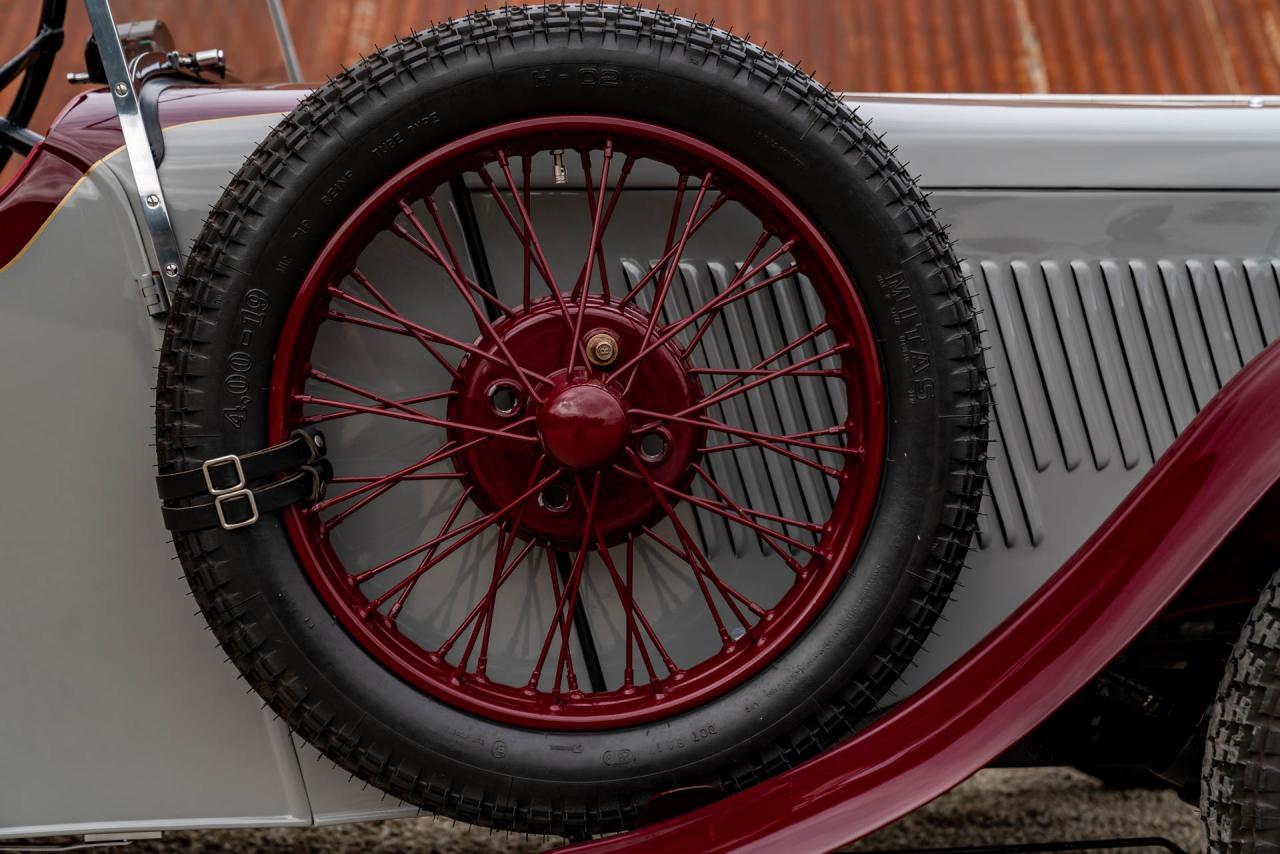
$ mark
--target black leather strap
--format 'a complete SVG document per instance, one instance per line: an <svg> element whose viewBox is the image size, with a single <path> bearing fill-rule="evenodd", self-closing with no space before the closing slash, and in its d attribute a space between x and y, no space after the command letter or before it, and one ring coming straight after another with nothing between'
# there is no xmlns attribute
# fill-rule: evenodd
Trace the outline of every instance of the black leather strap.
<svg viewBox="0 0 1280 854"><path fill-rule="evenodd" d="M326 459L320 459L309 465L303 465L291 476L254 489L243 489L218 496L211 502L183 507L162 507L165 525L170 531L185 532L217 528L232 530L253 524L260 516L300 502L314 502L323 495L326 483L332 476L332 467Z"/></svg>
<svg viewBox="0 0 1280 854"><path fill-rule="evenodd" d="M274 446L248 454L216 458L195 469L156 476L159 498L164 501L215 495L244 489L248 484L297 469L301 466L312 464L324 454L324 437L315 427L310 427L295 431L289 440Z"/></svg>

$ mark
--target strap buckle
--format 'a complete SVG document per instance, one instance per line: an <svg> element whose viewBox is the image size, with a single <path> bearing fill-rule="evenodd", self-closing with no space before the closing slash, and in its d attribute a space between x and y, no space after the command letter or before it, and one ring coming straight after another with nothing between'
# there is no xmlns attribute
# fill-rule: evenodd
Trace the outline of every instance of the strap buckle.
<svg viewBox="0 0 1280 854"><path fill-rule="evenodd" d="M247 483L241 461L238 455L231 454L210 459L202 462L201 469L206 486L210 495L216 497L223 497L246 490ZM229 487L219 487L215 485L213 474L215 467L227 465L231 465L236 476L236 482Z"/></svg>
<svg viewBox="0 0 1280 854"><path fill-rule="evenodd" d="M296 429L290 433L290 439L298 438L304 442L308 449L309 456L304 465L310 465L314 463L324 455L324 435L314 428Z"/></svg>
<svg viewBox="0 0 1280 854"><path fill-rule="evenodd" d="M225 530L229 531L253 525L260 519L260 515L255 496L252 490L242 487L236 490L219 494L215 497L214 506L220 526ZM235 521L228 521L226 513L226 504L236 500L244 500L248 502L248 517L244 519Z"/></svg>
<svg viewBox="0 0 1280 854"><path fill-rule="evenodd" d="M309 474L312 478L312 487L310 495L306 500L307 505L317 502L325 495L328 481L333 475L332 468L327 460L321 460L317 465L305 465L300 467L301 471Z"/></svg>

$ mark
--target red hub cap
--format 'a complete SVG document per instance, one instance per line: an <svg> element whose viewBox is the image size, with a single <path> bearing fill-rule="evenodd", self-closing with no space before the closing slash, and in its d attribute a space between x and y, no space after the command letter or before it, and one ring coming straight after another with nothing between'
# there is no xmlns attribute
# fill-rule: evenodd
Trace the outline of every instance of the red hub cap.
<svg viewBox="0 0 1280 854"><path fill-rule="evenodd" d="M620 399L599 383L590 381L571 382L555 388L538 414L537 421L543 445L552 459L575 471L597 468L619 457L628 433L627 414Z"/></svg>
<svg viewBox="0 0 1280 854"><path fill-rule="evenodd" d="M337 230L301 286L281 334L270 397L270 437L277 442L302 424L323 423L336 476L324 501L285 512L289 538L318 592L356 642L400 677L441 700L489 719L541 729L597 729L637 725L706 703L752 677L810 626L850 570L877 495L886 419L875 343L852 282L820 232L773 183L720 149L676 131L614 117L561 116L519 121L478 132L425 155L383 184Z"/></svg>

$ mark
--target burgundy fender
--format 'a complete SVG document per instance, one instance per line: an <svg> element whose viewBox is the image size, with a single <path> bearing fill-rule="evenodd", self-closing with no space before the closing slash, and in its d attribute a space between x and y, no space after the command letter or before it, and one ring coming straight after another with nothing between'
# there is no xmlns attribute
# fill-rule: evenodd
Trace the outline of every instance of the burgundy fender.
<svg viewBox="0 0 1280 854"><path fill-rule="evenodd" d="M701 809L625 834L571 847L574 852L635 851L693 852L728 851L826 851L856 840L905 815L962 782L1023 737L1100 671L1182 588L1246 514L1280 478L1280 346L1271 345L1220 392L1101 527L1036 594L949 669L862 733L793 770Z"/></svg>
<svg viewBox="0 0 1280 854"><path fill-rule="evenodd" d="M79 94L64 107L52 124L48 136L35 147L0 192L0 270L7 266L31 244L81 179L101 161L123 147L123 136L111 94L105 88ZM209 86L173 85L159 95L158 117L162 128L217 118L288 113L310 89L297 86Z"/></svg>

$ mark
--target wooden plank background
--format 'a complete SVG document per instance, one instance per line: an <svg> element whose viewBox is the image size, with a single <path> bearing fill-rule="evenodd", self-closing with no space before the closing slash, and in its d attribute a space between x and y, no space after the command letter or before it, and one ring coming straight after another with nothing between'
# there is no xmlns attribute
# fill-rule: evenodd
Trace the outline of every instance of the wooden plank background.
<svg viewBox="0 0 1280 854"><path fill-rule="evenodd" d="M864 91L1179 93L1280 94L1280 0L679 0L677 11L728 26L794 58L838 89ZM371 47L479 5L457 0L284 0L306 78L320 80ZM279 50L263 0L114 0L117 20L159 18L167 22L183 50L222 46L235 76L248 81L279 81L285 77ZM69 0L67 41L33 127L42 132L75 89L65 82L65 73L83 68L82 47L89 29L80 0ZM0 59L15 54L33 35L39 0L0 0Z"/></svg>

